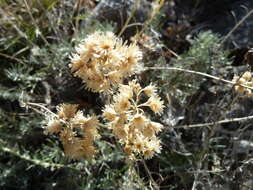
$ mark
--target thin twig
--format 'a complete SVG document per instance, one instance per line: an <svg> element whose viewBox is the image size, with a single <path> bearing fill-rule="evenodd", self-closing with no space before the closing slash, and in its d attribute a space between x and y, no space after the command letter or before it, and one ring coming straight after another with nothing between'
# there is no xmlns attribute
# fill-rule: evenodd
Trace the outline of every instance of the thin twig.
<svg viewBox="0 0 253 190"><path fill-rule="evenodd" d="M164 46L167 50L179 60L183 59L181 57L181 55L180 57L177 53L165 46Z"/></svg>
<svg viewBox="0 0 253 190"><path fill-rule="evenodd" d="M31 109L42 115L47 115L44 113L48 112L46 113L49 113L55 117L58 118L59 121L65 124L69 123L68 122L64 120L59 118L59 116L47 108L42 104L39 103L25 102L24 101L20 103L22 104L21 107L31 108L29 109ZM36 107L38 107L42 109L44 111L46 112L44 112L40 111L41 110L36 109Z"/></svg>
<svg viewBox="0 0 253 190"><path fill-rule="evenodd" d="M50 110L41 104L37 103L27 102L21 102L25 105L22 106L26 107L30 107L30 108L34 106L37 107L38 107L47 112L55 116L56 117L58 117L58 115L54 113Z"/></svg>
<svg viewBox="0 0 253 190"><path fill-rule="evenodd" d="M121 36L123 33L127 28L129 23L133 17L136 12L136 11L138 7L138 3L139 5L140 0L136 0L133 6L134 6L129 17L127 19L124 25L118 35L119 36Z"/></svg>
<svg viewBox="0 0 253 190"><path fill-rule="evenodd" d="M149 168L148 168L144 159L141 159L142 162L146 171L147 172L150 179L153 184L154 188L157 190L159 189L159 186L158 185L154 180L152 176L150 170L149 172Z"/></svg>
<svg viewBox="0 0 253 190"><path fill-rule="evenodd" d="M141 23L133 23L128 25L127 25L125 29L135 26L143 26L145 24Z"/></svg>
<svg viewBox="0 0 253 190"><path fill-rule="evenodd" d="M247 13L230 31L224 38L221 42L222 45L231 35L243 22L245 22L246 19L253 14L253 9Z"/></svg>
<svg viewBox="0 0 253 190"><path fill-rule="evenodd" d="M24 61L13 56L8 55L3 53L0 53L0 56L4 57L8 59L16 61L20 63L23 63Z"/></svg>
<svg viewBox="0 0 253 190"><path fill-rule="evenodd" d="M33 23L37 28L39 32L39 36L40 35L42 39L45 43L46 44L48 45L49 43L48 42L40 30L40 29L32 14L31 9L28 4L26 0L23 0L24 3L26 8Z"/></svg>
<svg viewBox="0 0 253 190"><path fill-rule="evenodd" d="M234 118L226 119L218 121L207 123L196 124L188 125L175 126L175 128L191 128L206 127L214 125L227 123L236 122L240 122L249 120L253 119L253 115L249 116L237 118Z"/></svg>
<svg viewBox="0 0 253 190"><path fill-rule="evenodd" d="M144 70L167 70L180 71L188 73L190 73L202 76L216 80L221 81L225 83L231 84L232 85L236 85L240 86L253 90L253 87L248 86L243 84L241 84L228 80L218 77L205 73L200 72L191 70L185 69L174 67L145 67Z"/></svg>
<svg viewBox="0 0 253 190"><path fill-rule="evenodd" d="M162 0L160 1L154 2L160 4L157 6L153 6L152 9L151 13L149 18L145 21L144 26L141 30L141 31L136 34L135 39L138 39L145 31L149 25L153 20L164 4L164 3L166 1Z"/></svg>
<svg viewBox="0 0 253 190"><path fill-rule="evenodd" d="M74 7L73 14L73 19L75 16L75 12L77 16L78 15L80 14L80 9L82 2L81 0L78 0L75 5ZM79 20L78 16L75 20L75 29L74 27L75 33L78 33L79 27L80 18Z"/></svg>

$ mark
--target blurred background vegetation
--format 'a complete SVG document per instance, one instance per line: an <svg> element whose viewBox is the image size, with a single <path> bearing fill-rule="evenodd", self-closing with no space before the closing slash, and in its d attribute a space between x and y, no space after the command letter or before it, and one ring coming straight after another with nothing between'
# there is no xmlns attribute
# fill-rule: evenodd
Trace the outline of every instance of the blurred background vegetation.
<svg viewBox="0 0 253 190"><path fill-rule="evenodd" d="M143 61L146 67L177 67L206 73L230 80L236 75L250 69L250 60L245 58L252 44L253 16L249 17L224 42L224 37L253 7L253 2L244 0L236 1L191 0L187 1L175 0L47 0L0 0L0 131L0 189L115 189L152 189L150 175L161 189L215 189L242 190L253 189L252 166L252 131L253 127L250 120L239 122L218 123L205 127L188 128L184 126L201 123L216 122L221 120L248 116L252 115L253 102L251 97L242 97L234 93L230 85L188 73L164 70L147 70L136 77L144 84L151 82L158 84L160 92L166 102L166 109L162 117L154 118L166 126L160 137L163 143L163 149L161 154L146 162L148 169L140 162L130 165L125 162L124 154L106 127L99 129L103 137L96 145L100 151L92 161L72 161L64 157L61 144L55 136L46 136L43 132L46 121L45 113L37 107L32 109L22 106L23 102L41 103L53 112L59 103L78 103L89 113L101 113L104 104L103 97L85 90L80 80L72 76L68 68L69 58L75 47L86 35L98 30L114 32L125 40L136 40L144 53Z"/></svg>

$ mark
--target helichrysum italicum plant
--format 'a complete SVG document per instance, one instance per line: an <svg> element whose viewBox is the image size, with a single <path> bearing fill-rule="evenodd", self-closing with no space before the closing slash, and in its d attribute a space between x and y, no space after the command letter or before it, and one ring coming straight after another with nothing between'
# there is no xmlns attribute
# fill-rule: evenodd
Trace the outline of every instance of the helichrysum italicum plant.
<svg viewBox="0 0 253 190"><path fill-rule="evenodd" d="M110 89L116 86L121 83L123 78L127 77L140 70L141 66L140 61L142 58L142 53L138 47L135 43L128 45L118 38L111 32L101 33L103 32L96 32L89 35L76 49L76 53L71 57L71 61L70 68L74 75L82 79L85 84L86 88L94 92L102 92Z"/></svg>
<svg viewBox="0 0 253 190"><path fill-rule="evenodd" d="M246 72L241 76L234 76L233 81L234 82L238 84L247 85L245 86L253 87L253 79L251 73L248 71ZM247 96L253 96L253 93L251 89L241 86L237 85L234 86L235 91L246 95Z"/></svg>
<svg viewBox="0 0 253 190"><path fill-rule="evenodd" d="M112 104L106 105L103 111L103 117L108 120L108 124L114 135L118 138L129 158L134 160L139 157L144 157L146 160L152 158L155 153L159 153L161 148L160 141L156 135L162 130L163 125L151 120L144 110L145 107L149 107L154 113L160 115L163 111L164 106L162 101L158 95L156 86L152 84L142 88L136 80L130 81L127 86L122 84L124 78L133 74L142 68L140 61L142 57L142 53L136 44L127 45L120 39L110 32L103 33L101 32L95 32L87 37L76 49L77 53L72 56L70 67L74 75L82 79L88 89L94 92L104 92L110 91L112 95L117 88L118 91L112 99ZM96 151L93 145L93 141L99 136L97 131L98 121L96 116L85 117L82 112L77 110L78 105L63 104L58 107L58 114L48 123L46 132L51 134L54 133L58 134L63 145L65 154L72 159L86 158L91 159Z"/></svg>
<svg viewBox="0 0 253 190"><path fill-rule="evenodd" d="M49 121L46 128L46 133L53 134L53 133L58 134L63 145L64 151L66 156L72 159L80 159L84 158L87 159L91 159L95 153L96 150L93 144L94 140L99 137L97 130L98 122L96 115L85 117L82 112L77 109L78 105L74 104L63 104L57 107L58 111L54 118Z"/></svg>
<svg viewBox="0 0 253 190"><path fill-rule="evenodd" d="M108 124L112 131L114 135L118 138L120 143L124 146L124 150L127 154L130 159L134 159L140 156L144 156L145 159L151 159L155 153L159 153L161 148L160 144L160 140L155 135L162 130L163 126L162 124L152 121L145 112L143 108L148 106L155 114L161 114L164 107L163 102L157 94L157 90L155 86L151 84L143 89L140 84L135 81L131 81L126 85L120 85L118 94L114 96L112 104L106 105L103 111L103 116L108 120ZM140 101L145 97L142 97L146 95L147 101L144 102Z"/></svg>

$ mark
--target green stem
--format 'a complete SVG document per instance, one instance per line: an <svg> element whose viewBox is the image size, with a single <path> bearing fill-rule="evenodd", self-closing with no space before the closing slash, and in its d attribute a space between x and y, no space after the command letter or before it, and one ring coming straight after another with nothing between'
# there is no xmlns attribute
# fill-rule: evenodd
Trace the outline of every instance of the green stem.
<svg viewBox="0 0 253 190"><path fill-rule="evenodd" d="M62 164L58 164L47 162L42 161L37 159L33 159L28 156L22 155L19 153L9 148L5 147L4 148L1 144L0 146L0 151L2 151L13 155L19 158L20 159L30 162L35 165L38 165L43 167L46 168L50 167L51 168L55 168L59 169L63 168L67 168L77 171L81 172L81 170L77 168L71 166L67 166Z"/></svg>

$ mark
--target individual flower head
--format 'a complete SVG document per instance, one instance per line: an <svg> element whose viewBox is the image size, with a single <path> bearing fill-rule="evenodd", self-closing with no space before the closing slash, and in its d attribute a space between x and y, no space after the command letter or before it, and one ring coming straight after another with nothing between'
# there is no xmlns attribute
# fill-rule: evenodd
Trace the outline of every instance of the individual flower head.
<svg viewBox="0 0 253 190"><path fill-rule="evenodd" d="M122 114L119 114L114 120L109 123L109 126L112 130L115 135L120 139L125 139L127 137L128 125L124 124L126 123L126 115Z"/></svg>
<svg viewBox="0 0 253 190"><path fill-rule="evenodd" d="M121 83L124 78L131 75L140 70L141 66L140 62L142 58L142 54L137 45L133 44L128 45L118 38L111 32L95 32L95 33L88 35L86 39L75 49L77 53L72 55L71 60L70 68L74 75L75 76L81 78L85 84L86 88L94 92L101 92L106 91L115 86Z"/></svg>
<svg viewBox="0 0 253 190"><path fill-rule="evenodd" d="M88 159L86 160L91 160L93 156L94 156L97 151L93 144L90 140L86 139L85 138L82 142L81 147L82 145L82 149L84 153L84 158Z"/></svg>
<svg viewBox="0 0 253 190"><path fill-rule="evenodd" d="M99 123L97 117L94 115L85 117L81 111L78 111L71 121L73 127L75 128L79 128L81 133L82 133L83 137L85 137L87 139L91 139L91 141L97 139L95 138L99 137L97 130L98 125Z"/></svg>
<svg viewBox="0 0 253 190"><path fill-rule="evenodd" d="M160 97L156 95L151 96L148 100L147 103L147 104L151 109L153 112L160 115L163 111L164 105L163 106L164 102L160 99Z"/></svg>
<svg viewBox="0 0 253 190"><path fill-rule="evenodd" d="M154 150L150 148L146 148L143 152L144 158L146 159L150 159L154 156L155 152Z"/></svg>
<svg viewBox="0 0 253 190"><path fill-rule="evenodd" d="M151 83L151 84L144 88L143 90L146 95L150 97L156 94L157 93L157 89L156 86Z"/></svg>
<svg viewBox="0 0 253 190"><path fill-rule="evenodd" d="M132 73L136 72L135 70L132 69L137 69L137 70L137 73L140 68L137 67L140 66L139 61L141 61L142 55L141 51L140 51L138 46L134 43L128 46L126 45L122 46L125 48L121 48L123 56L124 57L122 63L122 72L127 75L131 75Z"/></svg>
<svg viewBox="0 0 253 190"><path fill-rule="evenodd" d="M124 147L123 149L127 155L129 159L134 159L139 156L144 156L145 160L146 159L152 158L155 153L159 153L160 147L160 140L156 137L157 133L161 131L163 127L160 123L155 122L151 121L149 116L145 112L143 108L146 107L150 107L153 112L156 113L161 114L164 106L162 101L157 94L157 91L155 85L150 85L144 88L143 89L137 81L131 81L126 85L120 85L118 91L115 95L113 99L112 104L106 105L103 111L103 115L106 120L108 120L108 125L112 132ZM149 99L146 102L144 96L145 96Z"/></svg>
<svg viewBox="0 0 253 190"><path fill-rule="evenodd" d="M64 152L66 156L72 159L80 159L84 157L85 157L85 153L83 152L82 145L82 140L78 138L72 138L71 140L67 138L61 138L62 144L63 144Z"/></svg>
<svg viewBox="0 0 253 190"><path fill-rule="evenodd" d="M62 104L59 106L57 106L58 114L59 118L65 120L71 119L75 114L76 114L78 105L76 104Z"/></svg>
<svg viewBox="0 0 253 190"><path fill-rule="evenodd" d="M160 153L161 151L160 140L155 137L151 138L151 140L147 141L145 148L143 151L144 158L147 159L151 159L155 153Z"/></svg>
<svg viewBox="0 0 253 190"><path fill-rule="evenodd" d="M155 135L155 131L152 125L148 124L147 124L143 130L143 135L146 137L151 137Z"/></svg>
<svg viewBox="0 0 253 190"><path fill-rule="evenodd" d="M114 108L110 105L106 105L103 111L103 117L110 121L114 120L116 118L117 114Z"/></svg>
<svg viewBox="0 0 253 190"><path fill-rule="evenodd" d="M145 149L146 142L146 138L145 140L141 135L136 135L136 137L134 141L132 142L133 144L133 151L140 153Z"/></svg>
<svg viewBox="0 0 253 190"><path fill-rule="evenodd" d="M149 124L147 126L154 130L155 133L161 132L163 128L163 125L157 122L151 122L153 121L149 122Z"/></svg>
<svg viewBox="0 0 253 190"><path fill-rule="evenodd" d="M56 133L56 134L60 132L61 131L63 126L61 122L57 119L52 119L51 121L50 119L47 125L45 133L48 134L52 134Z"/></svg>
<svg viewBox="0 0 253 190"><path fill-rule="evenodd" d="M144 116L146 115L140 114L138 114L138 113L134 115L132 120L131 123L136 129L138 129L142 130L146 124L147 120L148 119Z"/></svg>
<svg viewBox="0 0 253 190"><path fill-rule="evenodd" d="M105 57L110 56L111 51L113 50L118 42L118 40L115 35L111 32L107 32L104 37L101 33L95 33L94 37L96 37L97 41L95 42L97 42L96 46L93 47L95 51L96 56L99 57ZM88 36L92 39L93 36L92 35ZM87 41L89 41L88 39Z"/></svg>
<svg viewBox="0 0 253 190"><path fill-rule="evenodd" d="M132 90L135 94L138 94L141 90L142 89L140 85L136 80L133 80L129 82L128 85Z"/></svg>
<svg viewBox="0 0 253 190"><path fill-rule="evenodd" d="M241 77L237 76L234 76L233 80L231 80L235 83L236 83L234 87L235 91L243 94L247 96L253 96L253 94L252 89L247 88L247 87L242 86L240 85L245 85L251 87L253 87L253 79L251 73L247 71L247 72L244 73Z"/></svg>
<svg viewBox="0 0 253 190"><path fill-rule="evenodd" d="M129 98L126 96L124 95L126 94L118 94L118 95L114 97L114 108L116 112L121 112L126 111L130 109L131 105Z"/></svg>
<svg viewBox="0 0 253 190"><path fill-rule="evenodd" d="M119 87L119 93L121 94L128 99L131 99L132 98L134 93L132 88L131 87L127 85L122 85L122 83Z"/></svg>

